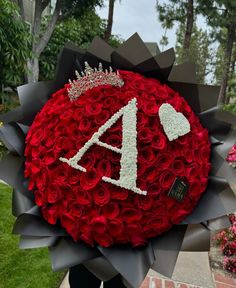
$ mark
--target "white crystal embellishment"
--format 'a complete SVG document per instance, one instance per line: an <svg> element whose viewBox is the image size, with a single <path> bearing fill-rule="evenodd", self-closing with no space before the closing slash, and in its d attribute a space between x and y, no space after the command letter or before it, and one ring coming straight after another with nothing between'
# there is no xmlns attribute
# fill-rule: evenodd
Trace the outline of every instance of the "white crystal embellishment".
<svg viewBox="0 0 236 288"><path fill-rule="evenodd" d="M169 140L170 141L172 141L180 137L185 135L190 132L190 124L186 117L180 112L177 112L171 104L169 104L165 103L164 105L163 103L159 109L159 113L160 121L163 127L165 133Z"/></svg>

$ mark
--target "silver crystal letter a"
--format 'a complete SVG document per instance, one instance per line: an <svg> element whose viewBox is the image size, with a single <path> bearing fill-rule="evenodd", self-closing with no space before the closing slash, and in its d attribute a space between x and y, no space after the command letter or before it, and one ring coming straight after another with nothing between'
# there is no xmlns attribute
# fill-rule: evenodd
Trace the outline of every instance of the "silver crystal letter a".
<svg viewBox="0 0 236 288"><path fill-rule="evenodd" d="M104 147L108 149L121 154L121 161L120 178L117 180L107 177L102 177L103 181L108 182L123 188L128 189L134 192L139 194L146 195L148 191L143 191L136 186L137 174L137 115L136 98L133 98L127 105L123 107L116 113L103 125L99 128L97 132L93 134L89 141L78 151L76 155L69 159L60 157L61 161L66 163L72 167L81 171L86 172L86 169L78 164L82 157L85 153L92 145L96 144L100 146ZM100 141L99 139L112 125L116 123L121 116L123 116L122 121L122 148L120 149Z"/></svg>

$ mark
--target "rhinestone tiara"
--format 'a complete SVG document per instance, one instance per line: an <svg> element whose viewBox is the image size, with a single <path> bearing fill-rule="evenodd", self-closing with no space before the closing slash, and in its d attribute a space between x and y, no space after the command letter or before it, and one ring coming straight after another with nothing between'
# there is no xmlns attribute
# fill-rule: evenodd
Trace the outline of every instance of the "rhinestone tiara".
<svg viewBox="0 0 236 288"><path fill-rule="evenodd" d="M122 87L124 85L124 81L121 79L118 71L116 72L113 71L112 67L109 67L109 72L106 68L105 72L103 71L103 67L101 63L99 63L99 67L94 69L87 63L89 62L85 62L85 69L81 74L77 71L75 71L76 77L77 79L73 81L69 80L71 87L67 89L68 91L68 95L71 101L75 100L83 93L95 87L97 87L103 85L110 85L118 87Z"/></svg>

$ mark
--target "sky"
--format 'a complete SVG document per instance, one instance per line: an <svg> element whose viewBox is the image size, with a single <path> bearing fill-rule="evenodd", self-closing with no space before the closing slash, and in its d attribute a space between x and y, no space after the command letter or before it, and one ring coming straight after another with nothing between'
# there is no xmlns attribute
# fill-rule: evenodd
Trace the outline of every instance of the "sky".
<svg viewBox="0 0 236 288"><path fill-rule="evenodd" d="M156 9L156 0L124 0L118 1L115 2L114 17L112 34L116 34L120 35L122 39L127 39L136 32L137 32L145 42L155 42L159 43L161 38L164 33L164 30L161 26L161 24L158 20L158 15ZM106 0L103 8L97 8L97 12L101 18L107 19L108 13L108 0ZM174 30L166 32L169 39L169 44L166 48L174 47L176 38Z"/></svg>
<svg viewBox="0 0 236 288"><path fill-rule="evenodd" d="M156 0L122 0L120 1L116 0L115 4L113 25L112 34L118 35L125 40L127 39L136 32L137 32L145 42L157 42L160 48L159 42L161 38L165 31L158 20L158 14L156 10ZM172 29L167 31L167 35L169 42L168 46L165 47L165 50L175 46L176 36L176 26ZM108 15L108 0L106 0L103 8L97 8L97 12L102 19L107 19ZM198 19L198 26L203 27L206 25L202 19ZM159 2L167 2L166 0L162 0Z"/></svg>

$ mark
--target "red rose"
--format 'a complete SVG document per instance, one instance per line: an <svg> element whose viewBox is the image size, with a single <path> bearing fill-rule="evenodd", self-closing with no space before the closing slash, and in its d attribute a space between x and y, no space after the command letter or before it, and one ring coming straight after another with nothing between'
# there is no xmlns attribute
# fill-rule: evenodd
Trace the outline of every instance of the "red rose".
<svg viewBox="0 0 236 288"><path fill-rule="evenodd" d="M82 217L84 211L83 210L83 206L78 204L79 203L72 203L69 207L70 214L74 216L74 217L81 218L81 215Z"/></svg>
<svg viewBox="0 0 236 288"><path fill-rule="evenodd" d="M140 160L150 164L153 164L156 160L156 156L154 150L149 146L147 147L145 147L141 149L140 153L139 157L140 155Z"/></svg>
<svg viewBox="0 0 236 288"><path fill-rule="evenodd" d="M137 169L137 173L138 179L142 178L142 176L145 172L149 166L148 164L143 162L142 160L141 162L138 158Z"/></svg>
<svg viewBox="0 0 236 288"><path fill-rule="evenodd" d="M111 189L111 199L122 200L126 200L129 194L129 191L123 188L118 187L114 185L113 185Z"/></svg>
<svg viewBox="0 0 236 288"><path fill-rule="evenodd" d="M145 177L137 179L137 187L144 191L146 191L148 186L147 180L146 182L143 178Z"/></svg>
<svg viewBox="0 0 236 288"><path fill-rule="evenodd" d="M79 237L80 234L78 230L78 227L74 228L76 229L71 229L67 228L68 232L71 236L75 242L78 241L78 240L80 236Z"/></svg>
<svg viewBox="0 0 236 288"><path fill-rule="evenodd" d="M105 233L108 227L106 218L103 216L97 216L96 218L95 216L91 222L92 230L95 234L96 233L102 234Z"/></svg>
<svg viewBox="0 0 236 288"><path fill-rule="evenodd" d="M95 241L100 245L104 247L108 247L112 245L113 243L111 236L107 234L95 234L94 237Z"/></svg>
<svg viewBox="0 0 236 288"><path fill-rule="evenodd" d="M128 223L129 223L133 222L138 221L140 220L142 216L141 211L133 208L123 208L121 214L121 216L123 220L124 221Z"/></svg>
<svg viewBox="0 0 236 288"><path fill-rule="evenodd" d="M155 183L151 185L150 185L147 190L148 190L148 195L153 196L151 195L155 196L159 195L161 191L161 188L159 184L157 182L155 185Z"/></svg>
<svg viewBox="0 0 236 288"><path fill-rule="evenodd" d="M106 97L103 101L103 106L104 108L115 109L113 108L117 106L116 98L114 97ZM105 94L107 93L106 91Z"/></svg>
<svg viewBox="0 0 236 288"><path fill-rule="evenodd" d="M99 114L95 117L95 123L99 126L103 125L109 118L110 116L110 114L108 110L102 109Z"/></svg>
<svg viewBox="0 0 236 288"><path fill-rule="evenodd" d="M183 155L188 163L189 163L193 162L194 158L194 154L193 150L188 149L184 149L183 151Z"/></svg>
<svg viewBox="0 0 236 288"><path fill-rule="evenodd" d="M92 201L91 196L88 192L84 190L79 187L76 190L75 188L76 198L78 202L78 204L83 205L90 205Z"/></svg>
<svg viewBox="0 0 236 288"><path fill-rule="evenodd" d="M51 148L54 144L54 140L52 134L51 135L47 135L47 138L44 139L44 143L47 148Z"/></svg>
<svg viewBox="0 0 236 288"><path fill-rule="evenodd" d="M112 134L106 137L105 136L105 140L104 142L114 147L120 148L122 143L122 137L121 133L115 133L117 134Z"/></svg>
<svg viewBox="0 0 236 288"><path fill-rule="evenodd" d="M64 125L63 127L61 123L57 125L54 130L54 137L64 136L66 133L66 128Z"/></svg>
<svg viewBox="0 0 236 288"><path fill-rule="evenodd" d="M78 183L79 182L80 174L81 176L81 171L72 168L69 174L68 181L69 184L73 185Z"/></svg>
<svg viewBox="0 0 236 288"><path fill-rule="evenodd" d="M86 109L87 115L98 115L101 111L102 105L100 103L96 103L97 102L93 103L87 103L85 107Z"/></svg>
<svg viewBox="0 0 236 288"><path fill-rule="evenodd" d="M79 164L80 165L86 169L86 170L90 170L94 167L96 159L95 160L95 155L92 153L86 152L85 154L80 161Z"/></svg>
<svg viewBox="0 0 236 288"><path fill-rule="evenodd" d="M159 134L158 131L156 131L156 132L153 136L152 146L157 149L161 150L165 148L167 143L165 142L167 142L166 137L160 132Z"/></svg>
<svg viewBox="0 0 236 288"><path fill-rule="evenodd" d="M112 164L116 164L114 165L112 165L112 169L113 171L115 167L116 169L118 164L120 167L121 154L115 152L108 150L110 151L105 151L107 152L106 155L108 157L106 157L108 160L109 158L112 163Z"/></svg>
<svg viewBox="0 0 236 288"><path fill-rule="evenodd" d="M59 118L62 120L66 120L67 121L71 119L73 114L73 110L71 109L67 109L69 110L62 111L64 112L60 114Z"/></svg>
<svg viewBox="0 0 236 288"><path fill-rule="evenodd" d="M166 153L162 152L163 153L158 153L156 158L156 162L159 168L165 170L163 169L167 169L170 165L172 161L172 159L173 159L171 154L170 153Z"/></svg>
<svg viewBox="0 0 236 288"><path fill-rule="evenodd" d="M54 162L58 160L57 153L56 155L55 150L51 149L47 151L45 156L43 160L44 160L45 165L49 166L50 165L54 163Z"/></svg>
<svg viewBox="0 0 236 288"><path fill-rule="evenodd" d="M145 246L147 244L147 240L139 235L135 235L131 237L131 241L134 248L136 247Z"/></svg>
<svg viewBox="0 0 236 288"><path fill-rule="evenodd" d="M191 166L186 168L185 173L186 177L188 178L189 182L191 182L195 181L198 177L198 176L201 172L201 166L197 164L195 166L194 164L192 165Z"/></svg>
<svg viewBox="0 0 236 288"><path fill-rule="evenodd" d="M36 204L41 207L42 206L46 204L46 198L44 193L40 190L41 191L37 190L35 192L34 190L35 200Z"/></svg>
<svg viewBox="0 0 236 288"><path fill-rule="evenodd" d="M91 233L83 233L80 235L80 239L89 245L93 247L94 246L94 242L92 238Z"/></svg>
<svg viewBox="0 0 236 288"><path fill-rule="evenodd" d="M68 178L68 173L69 169L67 164L67 167L63 162L63 165L60 165L56 168L50 171L50 179L54 179L54 183L58 185L62 185L66 183Z"/></svg>
<svg viewBox="0 0 236 288"><path fill-rule="evenodd" d="M80 122L79 121L78 129L83 132L86 132L90 130L91 126L91 121L87 118L82 118Z"/></svg>
<svg viewBox="0 0 236 288"><path fill-rule="evenodd" d="M172 162L170 170L171 169L174 173L174 174L178 175L182 175L185 169L185 167L183 159L176 159Z"/></svg>
<svg viewBox="0 0 236 288"><path fill-rule="evenodd" d="M177 139L176 138L177 143L179 143L182 147L188 143L189 143L189 134L182 136Z"/></svg>
<svg viewBox="0 0 236 288"><path fill-rule="evenodd" d="M154 102L146 100L143 103L142 108L145 114L150 115L150 116L155 115L157 116L159 110L159 106Z"/></svg>
<svg viewBox="0 0 236 288"><path fill-rule="evenodd" d="M165 171L161 173L159 179L159 183L163 189L165 189L170 188L174 181L176 177L174 173L170 170L165 170Z"/></svg>
<svg viewBox="0 0 236 288"><path fill-rule="evenodd" d="M96 145L92 147L91 150L93 155L96 161L98 159L103 159L105 154L105 149L103 149L99 146Z"/></svg>
<svg viewBox="0 0 236 288"><path fill-rule="evenodd" d="M140 234L142 230L140 224L136 223L129 223L127 224L126 225L126 232L128 236L138 235Z"/></svg>
<svg viewBox="0 0 236 288"><path fill-rule="evenodd" d="M161 233L163 228L165 228L168 224L168 221L166 217L158 216L159 217L154 217L154 214L153 217L148 220L146 224L147 224L147 227L152 227L150 228L155 229L158 231L158 235L159 234ZM169 224L169 225L171 228L171 224ZM145 228L144 226L144 230L145 232ZM165 213L164 216L166 213L165 211Z"/></svg>
<svg viewBox="0 0 236 288"><path fill-rule="evenodd" d="M57 186L59 185L51 184L46 188L47 196L48 203L54 203L60 200L62 196L61 197L61 192L60 187Z"/></svg>
<svg viewBox="0 0 236 288"><path fill-rule="evenodd" d="M49 224L55 225L58 219L60 209L59 211L59 209L58 205L54 204L50 206L43 206L41 212L42 210L43 217L47 220Z"/></svg>
<svg viewBox="0 0 236 288"><path fill-rule="evenodd" d="M110 201L110 192L107 188L106 185L98 185L93 191L93 193L94 203L100 206L104 206L106 204Z"/></svg>
<svg viewBox="0 0 236 288"><path fill-rule="evenodd" d="M49 178L48 173L48 169L43 169L45 170L41 170L38 174L37 172L37 176L35 178L35 183L39 190L43 191L48 186Z"/></svg>
<svg viewBox="0 0 236 288"><path fill-rule="evenodd" d="M157 180L159 173L160 175L160 170L156 167L154 166L150 166L152 167L147 168L143 176L146 181L148 181L149 183L153 183Z"/></svg>
<svg viewBox="0 0 236 288"><path fill-rule="evenodd" d="M54 148L56 152L61 152L62 150L69 151L72 149L71 141L72 140L67 137L58 137L56 140L53 148Z"/></svg>
<svg viewBox="0 0 236 288"><path fill-rule="evenodd" d="M64 213L66 214L63 214L60 218L61 223L63 227L65 227L70 230L74 230L78 228L78 225L75 218L70 215L72 214L68 213Z"/></svg>
<svg viewBox="0 0 236 288"><path fill-rule="evenodd" d="M149 194L149 191L147 191L148 193L146 197L142 197L136 198L138 202L137 204L138 206L139 207L144 210L149 210L151 209L154 202L154 198L150 196L152 195Z"/></svg>
<svg viewBox="0 0 236 288"><path fill-rule="evenodd" d="M109 221L109 225L108 226L109 232L111 235L112 236L118 236L123 234L124 232L124 226L121 220L117 219L112 219L114 220Z"/></svg>
<svg viewBox="0 0 236 288"><path fill-rule="evenodd" d="M89 235L91 234L90 218L89 216L82 216L84 217L80 217L79 226L79 230L83 233Z"/></svg>
<svg viewBox="0 0 236 288"><path fill-rule="evenodd" d="M148 97L151 93L151 95L155 96L158 91L156 84L156 81L153 81L153 79L149 78L147 82L146 80L145 87L145 91L148 91ZM162 94L161 92L160 94Z"/></svg>
<svg viewBox="0 0 236 288"><path fill-rule="evenodd" d="M150 130L150 129L143 127L145 128L140 129L140 131L138 133L138 137L139 141L143 142L144 143L148 143L152 141L153 140L153 136Z"/></svg>
<svg viewBox="0 0 236 288"><path fill-rule="evenodd" d="M147 115L138 111L137 114L137 118L138 128L140 128L140 129L144 127L148 124L148 119Z"/></svg>
<svg viewBox="0 0 236 288"><path fill-rule="evenodd" d="M189 195L191 199L195 199L197 198L198 200L201 190L202 192L202 187L200 182L196 180L195 182L194 180L194 182L190 184L189 189Z"/></svg>
<svg viewBox="0 0 236 288"><path fill-rule="evenodd" d="M99 161L97 165L96 170L100 176L101 177L105 176L107 177L111 177L111 166L110 161L106 160L107 159L103 159Z"/></svg>
<svg viewBox="0 0 236 288"><path fill-rule="evenodd" d="M29 178L28 188L29 190L33 190L34 189L36 184L35 185L35 180L31 178L30 180Z"/></svg>
<svg viewBox="0 0 236 288"><path fill-rule="evenodd" d="M25 165L26 167L26 171L25 169L26 175L24 176L28 177L31 173L35 175L36 174L40 172L43 167L41 165L40 161L36 160L32 161L30 163L28 162L27 161Z"/></svg>
<svg viewBox="0 0 236 288"><path fill-rule="evenodd" d="M193 203L189 200L191 199L186 197L184 200L182 205L181 206L179 205L178 209L178 213L175 213L172 218L172 223L176 224L181 222L192 210L193 208Z"/></svg>
<svg viewBox="0 0 236 288"><path fill-rule="evenodd" d="M209 154L210 150L208 146L205 147L205 145L199 152L198 156L201 160L202 163L206 163L207 162L208 164L209 160Z"/></svg>
<svg viewBox="0 0 236 288"><path fill-rule="evenodd" d="M101 92L100 94L101 87L96 87L92 89L85 92L89 94L89 97L85 98L85 104L87 101L92 103L97 102L101 102L102 98L103 98L103 94Z"/></svg>
<svg viewBox="0 0 236 288"><path fill-rule="evenodd" d="M86 172L81 173L80 182L80 186L85 190L89 190L94 188L100 181L100 177L96 171L95 169L91 169Z"/></svg>
<svg viewBox="0 0 236 288"><path fill-rule="evenodd" d="M109 203L104 206L103 205L102 211L103 215L108 219L114 219L118 217L119 213L119 208L118 204L111 202Z"/></svg>
<svg viewBox="0 0 236 288"><path fill-rule="evenodd" d="M45 132L43 128L39 128L35 130L34 133L31 134L30 143L30 145L34 146L38 146L43 140L45 136ZM29 138L30 137L26 138L29 139Z"/></svg>
<svg viewBox="0 0 236 288"><path fill-rule="evenodd" d="M211 164L209 163L206 164L201 166L202 172L202 176L206 178L208 178L209 173L211 169Z"/></svg>

